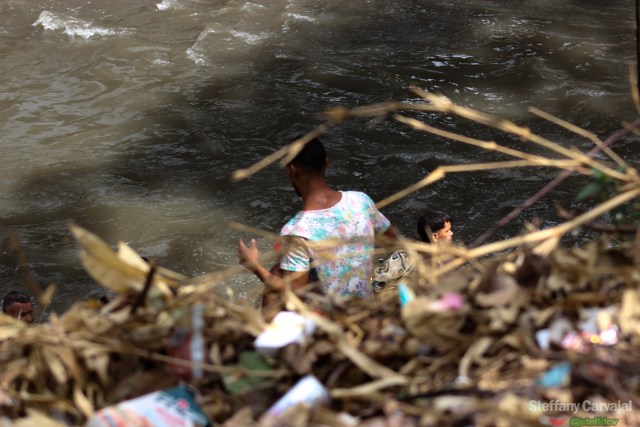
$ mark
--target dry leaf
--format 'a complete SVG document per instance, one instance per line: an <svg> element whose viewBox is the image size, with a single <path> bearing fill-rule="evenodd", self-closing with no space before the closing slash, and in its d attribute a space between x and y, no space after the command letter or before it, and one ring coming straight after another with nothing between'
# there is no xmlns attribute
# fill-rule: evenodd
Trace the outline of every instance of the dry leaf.
<svg viewBox="0 0 640 427"><path fill-rule="evenodd" d="M76 406L82 413L85 417L89 417L94 414L94 409L93 405L89 399L85 395L80 387L77 384L73 389L73 401Z"/></svg>

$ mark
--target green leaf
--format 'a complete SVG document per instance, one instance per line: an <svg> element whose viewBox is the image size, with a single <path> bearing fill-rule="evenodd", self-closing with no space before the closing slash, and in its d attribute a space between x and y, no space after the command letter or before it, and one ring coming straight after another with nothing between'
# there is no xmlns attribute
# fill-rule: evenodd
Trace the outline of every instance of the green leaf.
<svg viewBox="0 0 640 427"><path fill-rule="evenodd" d="M251 376L252 371L273 371L273 368L260 353L252 351L244 351L239 356L239 364L234 366L240 368L238 372L244 371L246 375L240 376L232 374L223 374L223 380L225 387L230 393L239 394L262 385L270 382L274 380L273 378L261 376Z"/></svg>
<svg viewBox="0 0 640 427"><path fill-rule="evenodd" d="M601 171L602 170L597 169L593 169L593 175L597 180L602 181L606 179L607 177L608 176Z"/></svg>
<svg viewBox="0 0 640 427"><path fill-rule="evenodd" d="M599 182L593 182L586 185L576 197L576 201L581 201L587 198L595 196L603 190L603 185Z"/></svg>

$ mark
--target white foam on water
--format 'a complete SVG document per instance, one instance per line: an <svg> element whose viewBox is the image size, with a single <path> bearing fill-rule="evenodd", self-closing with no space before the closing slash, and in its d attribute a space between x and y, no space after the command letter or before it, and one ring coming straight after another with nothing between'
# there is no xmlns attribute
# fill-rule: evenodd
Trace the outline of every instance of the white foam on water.
<svg viewBox="0 0 640 427"><path fill-rule="evenodd" d="M182 6L180 2L176 0L163 0L163 1L157 4L156 5L157 9L162 11L166 10L175 9L180 9Z"/></svg>
<svg viewBox="0 0 640 427"><path fill-rule="evenodd" d="M286 15L296 21L316 22L317 22L317 19L307 15L303 15L295 13L287 13Z"/></svg>
<svg viewBox="0 0 640 427"><path fill-rule="evenodd" d="M207 55L203 51L201 47L203 42L209 34L216 33L219 31L214 28L210 27L202 31L199 35L195 43L191 47L186 50L186 54L188 58L198 65L206 65L208 61L207 60Z"/></svg>
<svg viewBox="0 0 640 427"><path fill-rule="evenodd" d="M208 61L206 56L198 51L192 47L192 48L187 49L186 54L188 58L198 65L206 65Z"/></svg>
<svg viewBox="0 0 640 427"><path fill-rule="evenodd" d="M84 39L88 39L98 37L121 36L130 34L130 30L124 29L111 29L103 27L95 26L90 22L81 20L73 17L61 16L48 11L42 11L38 19L31 25L36 26L41 26L46 30L57 31L61 31L70 37L79 37Z"/></svg>
<svg viewBox="0 0 640 427"><path fill-rule="evenodd" d="M240 31L232 30L230 33L235 37L241 40L245 43L250 45L254 45L258 44L269 37L267 34L256 34Z"/></svg>
<svg viewBox="0 0 640 427"><path fill-rule="evenodd" d="M220 27L208 27L200 33L197 39L191 47L186 50L186 56L198 65L207 65L213 53L211 51L211 40L208 40L208 37L213 34L220 38L216 44L218 47L223 46L225 51L235 51L238 47L237 42L234 43L234 39L248 45L258 45L269 38L269 33L253 33L235 30L230 30Z"/></svg>

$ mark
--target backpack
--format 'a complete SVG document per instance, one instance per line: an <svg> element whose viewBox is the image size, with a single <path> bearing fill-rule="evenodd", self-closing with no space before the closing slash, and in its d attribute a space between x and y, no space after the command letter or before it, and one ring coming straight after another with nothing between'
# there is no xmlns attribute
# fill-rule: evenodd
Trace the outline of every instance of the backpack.
<svg viewBox="0 0 640 427"><path fill-rule="evenodd" d="M396 284L399 280L407 275L411 270L413 266L406 251L402 250L398 250L393 253L385 260L381 260L381 263L374 269L371 280L371 283L374 293L379 293L387 286Z"/></svg>

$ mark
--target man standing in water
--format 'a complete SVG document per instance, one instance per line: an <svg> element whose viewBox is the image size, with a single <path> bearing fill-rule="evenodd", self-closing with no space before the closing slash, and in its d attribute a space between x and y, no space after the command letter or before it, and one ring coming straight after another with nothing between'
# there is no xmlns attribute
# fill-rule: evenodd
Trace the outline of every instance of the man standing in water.
<svg viewBox="0 0 640 427"><path fill-rule="evenodd" d="M14 290L6 294L3 300L2 311L10 316L30 324L34 323L34 310L32 301L30 296L24 293Z"/></svg>
<svg viewBox="0 0 640 427"><path fill-rule="evenodd" d="M317 138L308 142L292 161L286 165L288 177L297 194L302 198L302 209L282 228L283 250L278 269L267 270L260 262L255 239L251 240L248 246L240 239L238 249L238 256L241 263L251 271L272 290L279 291L283 289L286 281L290 281L293 290L297 289L311 282L310 273L314 270L327 296L332 298L351 297L366 297L373 294L370 282L373 265L374 237L381 234L396 239L396 234L387 218L379 212L371 198L364 193L355 191L335 191L327 185L326 174L327 162L325 149L321 141Z"/></svg>

